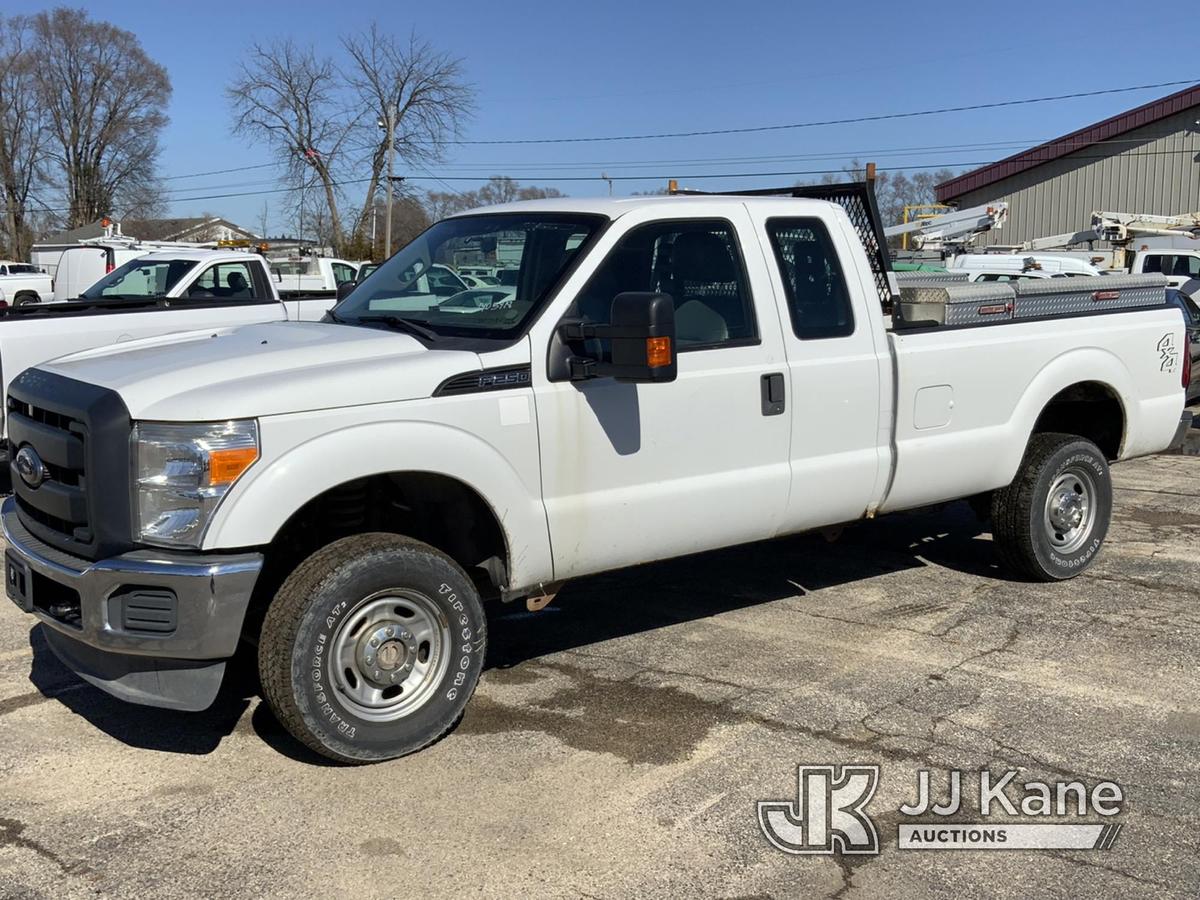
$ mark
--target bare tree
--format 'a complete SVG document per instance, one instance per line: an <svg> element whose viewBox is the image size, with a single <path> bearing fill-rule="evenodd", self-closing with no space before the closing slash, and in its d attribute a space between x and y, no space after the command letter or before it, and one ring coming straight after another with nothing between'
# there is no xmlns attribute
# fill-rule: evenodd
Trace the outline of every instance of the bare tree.
<svg viewBox="0 0 1200 900"><path fill-rule="evenodd" d="M471 106L471 89L462 82L461 61L435 51L430 45L413 37L402 44L372 28L366 34L342 38L343 59L339 61L287 40L254 46L226 92L236 115L235 132L266 142L286 166L285 181L299 192L310 182L320 188L331 245L340 253L362 239L386 165L388 146L376 123L390 108L395 110L396 153L403 160L422 162L440 158L446 142L456 135ZM362 205L352 219L344 218L341 208L349 184L365 185ZM300 202L307 215L316 212Z"/></svg>
<svg viewBox="0 0 1200 900"><path fill-rule="evenodd" d="M562 197L563 193L555 188L531 185L523 186L509 176L493 176L478 190L463 192L442 192L430 191L425 196L424 205L430 219L436 221L447 216L482 206L506 203L514 201Z"/></svg>
<svg viewBox="0 0 1200 900"><path fill-rule="evenodd" d="M59 172L69 208L67 227L77 227L114 210L124 198L133 198L153 185L159 134L167 121L164 110L172 91L166 70L147 56L135 34L106 23L90 20L86 11L58 8L32 17L31 28L37 44L34 70L39 96L53 141L48 144L48 156Z"/></svg>
<svg viewBox="0 0 1200 900"><path fill-rule="evenodd" d="M0 18L0 201L3 205L3 244L7 253L18 259L26 258L32 242L33 232L29 207L32 199L32 190L44 174L46 129L45 118L38 100L34 71L37 61L31 49L30 20L26 17Z"/></svg>
<svg viewBox="0 0 1200 900"><path fill-rule="evenodd" d="M457 213L462 212L480 205L476 196L472 193L462 193L430 191L425 196L423 204L430 220L437 221Z"/></svg>
<svg viewBox="0 0 1200 900"><path fill-rule="evenodd" d="M939 170L924 170L910 176L903 172L879 172L876 178L875 191L880 214L885 226L901 223L905 206L930 205L936 204L936 185L953 177L955 173L947 167ZM847 176L859 180L865 177L865 166L858 160L854 160L843 168ZM827 183L843 180L843 176L826 175L822 180Z"/></svg>
<svg viewBox="0 0 1200 900"><path fill-rule="evenodd" d="M268 201L264 199L260 210L258 219L259 231L259 237L264 239L268 238L269 225L270 219L270 206Z"/></svg>
<svg viewBox="0 0 1200 900"><path fill-rule="evenodd" d="M358 230L363 231L387 163L388 148L387 135L377 126L392 111L394 117L394 145L397 158L409 163L422 164L442 159L447 141L457 136L473 107L473 91L463 80L462 61L438 51L412 33L404 44L389 35L382 35L374 22L365 34L345 37L342 42L349 59L346 76L360 108L369 113L355 122L354 129L370 167L370 177L358 223Z"/></svg>
<svg viewBox="0 0 1200 900"><path fill-rule="evenodd" d="M339 183L335 172L342 162L353 119L343 101L342 78L332 60L286 39L268 45L254 44L236 79L225 91L237 116L233 132L266 142L286 166L286 179L294 186L303 186L311 176L323 192L333 246L339 249L344 236L339 208Z"/></svg>

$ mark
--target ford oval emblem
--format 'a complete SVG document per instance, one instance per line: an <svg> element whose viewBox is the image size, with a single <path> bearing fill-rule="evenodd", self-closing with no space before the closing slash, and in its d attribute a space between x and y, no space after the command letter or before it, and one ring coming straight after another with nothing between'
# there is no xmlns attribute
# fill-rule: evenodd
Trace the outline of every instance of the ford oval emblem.
<svg viewBox="0 0 1200 900"><path fill-rule="evenodd" d="M48 478L48 470L32 446L25 445L18 452L14 460L14 466L22 481L31 488L37 488Z"/></svg>

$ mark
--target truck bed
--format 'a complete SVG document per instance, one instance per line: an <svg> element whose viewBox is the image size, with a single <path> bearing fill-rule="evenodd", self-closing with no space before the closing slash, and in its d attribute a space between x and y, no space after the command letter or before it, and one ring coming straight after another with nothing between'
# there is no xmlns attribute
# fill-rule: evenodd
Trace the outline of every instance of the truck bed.
<svg viewBox="0 0 1200 900"><path fill-rule="evenodd" d="M881 511L908 509L1000 487L1011 482L1039 414L1063 384L1091 381L1127 401L1117 405L1125 419L1126 441L1110 455L1117 460L1152 452L1168 444L1179 421L1182 393L1178 371L1165 370L1160 341L1180 329L1178 310L1165 307L1087 315L1068 315L1024 321L1015 319L989 327L933 327L891 330L887 335L895 356L894 471Z"/></svg>

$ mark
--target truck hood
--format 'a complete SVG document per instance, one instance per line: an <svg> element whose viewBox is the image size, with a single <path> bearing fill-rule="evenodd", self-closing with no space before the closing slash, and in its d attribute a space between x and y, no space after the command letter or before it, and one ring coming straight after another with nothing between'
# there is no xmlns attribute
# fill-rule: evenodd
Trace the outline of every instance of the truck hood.
<svg viewBox="0 0 1200 900"><path fill-rule="evenodd" d="M371 328L328 324L281 322L171 335L80 352L40 365L41 369L118 391L134 419L209 421L291 413L331 407L389 402L428 397L445 378L482 367L478 355L464 351L429 350L410 335Z"/></svg>

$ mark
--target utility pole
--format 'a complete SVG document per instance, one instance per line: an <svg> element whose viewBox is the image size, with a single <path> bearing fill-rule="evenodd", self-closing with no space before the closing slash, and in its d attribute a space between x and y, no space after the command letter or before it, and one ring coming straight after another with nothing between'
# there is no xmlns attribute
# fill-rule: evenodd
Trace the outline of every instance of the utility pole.
<svg viewBox="0 0 1200 900"><path fill-rule="evenodd" d="M392 237L392 217L394 166L394 132L395 126L396 108L394 104L388 106L384 119L379 124L386 129L387 153L388 153L387 168L385 239L385 247L384 260L391 256Z"/></svg>

